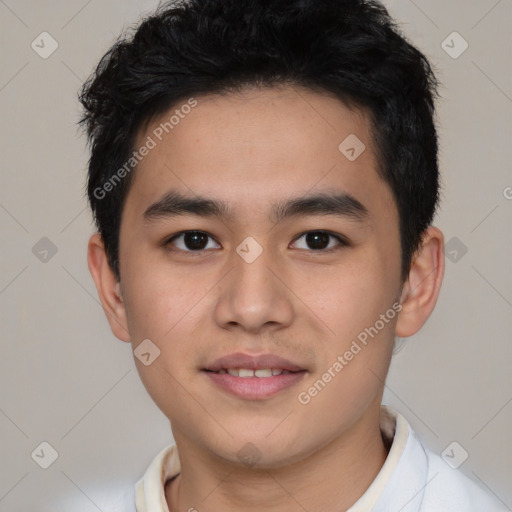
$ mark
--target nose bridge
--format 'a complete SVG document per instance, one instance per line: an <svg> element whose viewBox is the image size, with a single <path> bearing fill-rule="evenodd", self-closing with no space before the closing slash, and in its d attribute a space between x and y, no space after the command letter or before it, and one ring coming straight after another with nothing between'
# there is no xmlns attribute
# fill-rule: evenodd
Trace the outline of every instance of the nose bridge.
<svg viewBox="0 0 512 512"><path fill-rule="evenodd" d="M235 266L234 273L237 281L240 285L239 290L243 292L245 288L251 294L258 292L264 292L267 287L271 285L270 281L272 274L268 268L271 264L272 256L269 249L265 249L259 245L255 246L255 242L249 240L243 242L237 247L236 254L233 255L233 263Z"/></svg>
<svg viewBox="0 0 512 512"><path fill-rule="evenodd" d="M223 285L216 311L217 321L222 324L236 324L248 330L256 331L266 324L270 323L284 325L291 321L292 313L292 308L286 288L278 278L277 273L272 267L275 260L273 253L249 238L244 240L233 253L232 258L233 271L229 273L228 281Z"/></svg>
<svg viewBox="0 0 512 512"><path fill-rule="evenodd" d="M271 265L272 255L270 250L261 246L253 239L249 237L240 244L233 255L233 264L235 265L233 278L234 292L238 306L254 311L263 310L264 305L270 301L273 293L277 292L275 284L277 284L272 282L274 277L268 267Z"/></svg>

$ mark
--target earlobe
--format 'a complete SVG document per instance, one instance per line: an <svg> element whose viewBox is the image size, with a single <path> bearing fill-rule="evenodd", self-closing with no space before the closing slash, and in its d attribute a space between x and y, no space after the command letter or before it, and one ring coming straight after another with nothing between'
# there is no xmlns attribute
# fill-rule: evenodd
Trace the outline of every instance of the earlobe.
<svg viewBox="0 0 512 512"><path fill-rule="evenodd" d="M403 288L401 299L402 309L398 317L395 331L397 336L402 337L412 336L422 327L434 309L440 290L444 273L445 264L444 253L444 236L438 228L431 226L425 231L421 246L414 255L408 279Z"/></svg>
<svg viewBox="0 0 512 512"><path fill-rule="evenodd" d="M110 325L113 334L119 339L126 342L130 342L126 319L126 313L123 299L120 284L108 261L103 242L100 234L98 233L91 236L88 246L88 264L90 272L95 283L99 298Z"/></svg>

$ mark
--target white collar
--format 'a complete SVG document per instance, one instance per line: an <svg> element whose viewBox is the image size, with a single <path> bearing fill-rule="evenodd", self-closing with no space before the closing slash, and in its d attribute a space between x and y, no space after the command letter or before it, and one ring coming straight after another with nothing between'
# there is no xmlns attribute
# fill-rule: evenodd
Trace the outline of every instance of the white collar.
<svg viewBox="0 0 512 512"><path fill-rule="evenodd" d="M427 482L428 462L426 454L407 421L403 416L386 406L381 406L380 427L383 437L392 443L386 460L376 478L361 497L347 512L366 512L374 509L375 505L383 506L382 510L392 510L404 512L412 512L418 510L423 497L423 490ZM135 499L137 512L169 512L165 496L165 482L180 473L181 467L176 444L173 443L160 451L152 461L142 478L135 485ZM402 485L404 477L407 481L407 486ZM406 447L408 453L405 457Z"/></svg>
<svg viewBox="0 0 512 512"><path fill-rule="evenodd" d="M428 475L428 457L421 443L407 421L403 416L386 406L381 406L380 427L383 437L393 441L385 462L374 481L361 497L347 512L389 511L414 512L420 510Z"/></svg>

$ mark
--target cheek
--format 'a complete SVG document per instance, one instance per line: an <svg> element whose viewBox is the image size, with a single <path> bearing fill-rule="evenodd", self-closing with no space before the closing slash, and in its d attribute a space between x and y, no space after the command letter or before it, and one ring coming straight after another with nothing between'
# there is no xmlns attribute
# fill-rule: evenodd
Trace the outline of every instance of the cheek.
<svg viewBox="0 0 512 512"><path fill-rule="evenodd" d="M161 351L153 364L159 367L155 370L151 366L147 367L136 361L139 373L149 393L159 405L180 400L181 386L195 376L197 356L208 342L207 335L212 332L215 297L213 287L218 280L215 276L197 272L192 273L150 264L151 271L138 271L129 276L125 304L130 334L135 346L143 340L148 339ZM149 267L139 262L132 262L133 268L144 269ZM174 390L171 397L168 393L170 389ZM158 393L165 393L159 398Z"/></svg>
<svg viewBox="0 0 512 512"><path fill-rule="evenodd" d="M198 348L204 338L200 332L200 326L204 326L204 318L200 318L201 307L212 307L205 296L208 290L206 286L199 286L190 287L190 283L182 277L161 273L155 268L152 272L144 273L140 272L132 276L127 290L126 309L134 349L142 340L149 339L156 347L159 353L152 363L146 366L135 357L135 363L142 382L148 393L159 408L168 418L175 419L176 411L181 411L178 416L191 414L195 407L188 390L193 388L194 366Z"/></svg>
<svg viewBox="0 0 512 512"><path fill-rule="evenodd" d="M323 351L314 372L301 389L303 393L299 408L313 417L326 419L321 423L326 434L331 433L331 429L343 425L346 429L354 419L360 417L374 400L380 400L379 396L390 362L394 336L394 326L396 322L396 312L391 308L390 295L376 276L366 272L366 276L347 274L344 279L336 282L332 280L322 296L311 294L311 300L322 306L316 311L329 328L326 340L319 346ZM386 321L381 320L381 315L385 316Z"/></svg>
<svg viewBox="0 0 512 512"><path fill-rule="evenodd" d="M326 340L319 345L319 351L323 356L314 376L316 380L330 368L335 375L327 386L331 391L323 394L321 401L339 398L349 403L363 396L370 397L381 384L380 380L385 378L391 354L394 337L394 327L396 323L396 311L392 308L394 284L391 277L380 268L378 257L365 259L360 258L357 265L334 268L328 276L324 275L322 279L323 286L313 286L314 276L308 281L308 303L326 327L324 333ZM342 371L336 371L332 368L338 359L338 355L342 357ZM305 287L301 293L307 292Z"/></svg>
<svg viewBox="0 0 512 512"><path fill-rule="evenodd" d="M159 261L149 261L142 252L138 255L132 254L125 259L125 272L122 276L125 282L124 290L126 310L131 334L157 340L164 341L183 320L196 314L196 305L206 296L214 281L203 274L185 271L181 268L163 264Z"/></svg>
<svg viewBox="0 0 512 512"><path fill-rule="evenodd" d="M305 302L325 323L331 332L344 338L348 336L355 336L363 329L373 324L390 306L390 291L392 287L388 276L384 275L377 262L370 257L366 260L354 258L354 262L346 265L337 265L326 272L325 268L312 269L305 280L297 279L297 288L300 288L300 296L305 297Z"/></svg>

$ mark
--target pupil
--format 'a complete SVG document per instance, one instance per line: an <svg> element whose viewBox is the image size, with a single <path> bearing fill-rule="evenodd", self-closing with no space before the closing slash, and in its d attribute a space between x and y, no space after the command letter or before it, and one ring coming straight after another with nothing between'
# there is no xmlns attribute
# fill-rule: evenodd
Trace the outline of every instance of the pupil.
<svg viewBox="0 0 512 512"><path fill-rule="evenodd" d="M207 244L207 238L205 234L197 232L190 233L186 233L184 236L184 242L188 249L203 249Z"/></svg>
<svg viewBox="0 0 512 512"><path fill-rule="evenodd" d="M323 249L328 246L329 240L329 235L325 233L316 232L318 233L309 233L306 235L306 239L309 246L315 249Z"/></svg>

